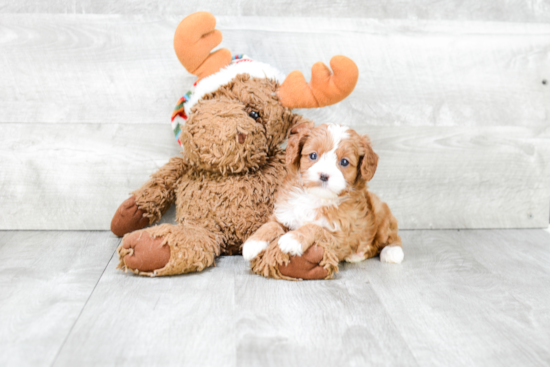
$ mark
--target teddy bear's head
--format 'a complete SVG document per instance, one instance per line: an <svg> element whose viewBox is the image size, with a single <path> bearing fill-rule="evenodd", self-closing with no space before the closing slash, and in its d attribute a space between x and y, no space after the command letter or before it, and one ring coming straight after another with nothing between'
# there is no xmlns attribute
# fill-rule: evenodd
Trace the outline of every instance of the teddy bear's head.
<svg viewBox="0 0 550 367"><path fill-rule="evenodd" d="M301 118L282 105L278 99L277 92L279 85L276 80L252 77L248 74L239 74L228 83L201 98L190 110L189 116L181 131L180 139L184 150L184 154L192 165L204 170L221 172L223 174L236 173L256 170L265 164L270 156L279 151L279 145L287 138L287 133Z"/></svg>
<svg viewBox="0 0 550 367"><path fill-rule="evenodd" d="M228 49L209 52L221 42L221 32L215 29L215 18L208 12L198 12L186 17L177 28L174 43L177 56L186 69L199 77L194 92L185 105L185 122L182 119L180 139L186 160L196 169L211 172L218 172L224 175L258 170L270 157L280 152L279 146L287 138L291 128L305 119L291 112L291 108L313 108L337 103L351 93L357 81L358 71L354 62L343 56L335 56L331 61L334 74L323 63L317 63L313 66L311 84L306 83L301 72L295 71L285 76L269 65L240 56L233 59Z"/></svg>

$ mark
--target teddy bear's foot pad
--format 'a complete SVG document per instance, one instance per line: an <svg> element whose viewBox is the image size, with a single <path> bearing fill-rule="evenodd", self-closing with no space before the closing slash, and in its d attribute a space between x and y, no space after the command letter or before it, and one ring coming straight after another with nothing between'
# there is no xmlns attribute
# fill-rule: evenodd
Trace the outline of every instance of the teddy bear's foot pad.
<svg viewBox="0 0 550 367"><path fill-rule="evenodd" d="M148 233L144 231L136 231L124 237L123 241L117 250L119 256L120 262L118 267L124 270L128 269L135 272L152 272L156 270L161 269L168 263L171 254L170 247L166 244L163 245L164 237L153 237Z"/></svg>
<svg viewBox="0 0 550 367"><path fill-rule="evenodd" d="M135 201L135 196L131 196L120 205L113 218L111 224L111 231L116 235L120 237L126 234L146 227L149 223L149 218L143 216L144 212L139 209Z"/></svg>
<svg viewBox="0 0 550 367"><path fill-rule="evenodd" d="M328 271L323 267L319 265L323 258L324 251L322 247L315 245L306 250L303 255L290 257L290 262L286 265L279 265L279 269L280 273L288 277L294 278L311 280L318 279L323 279L327 277Z"/></svg>

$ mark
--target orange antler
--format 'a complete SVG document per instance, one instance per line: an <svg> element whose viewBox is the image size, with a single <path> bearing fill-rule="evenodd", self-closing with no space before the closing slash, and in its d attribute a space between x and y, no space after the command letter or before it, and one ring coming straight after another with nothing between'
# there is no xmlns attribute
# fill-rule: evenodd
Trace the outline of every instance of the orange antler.
<svg viewBox="0 0 550 367"><path fill-rule="evenodd" d="M344 56L339 55L333 57L329 63L334 73L324 64L320 62L315 63L312 68L312 76L309 85L305 80L303 74L299 71L292 71L286 78L280 87L278 92L281 103L286 107L291 108L311 108L327 106L337 103L344 99L353 91L358 79L358 69L355 63L350 59Z"/></svg>
<svg viewBox="0 0 550 367"><path fill-rule="evenodd" d="M214 73L230 63L232 58L230 51L227 49L221 49L211 53L209 52L221 43L222 39L222 33L215 29L216 21L215 17L209 12L197 12L188 16L181 21L176 30L174 38L174 46L177 57L187 71L197 76L201 79Z"/></svg>

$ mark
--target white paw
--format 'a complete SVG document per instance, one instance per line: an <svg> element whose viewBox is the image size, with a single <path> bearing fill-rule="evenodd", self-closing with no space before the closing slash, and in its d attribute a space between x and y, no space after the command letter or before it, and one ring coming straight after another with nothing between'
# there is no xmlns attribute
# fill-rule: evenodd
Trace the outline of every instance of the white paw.
<svg viewBox="0 0 550 367"><path fill-rule="evenodd" d="M291 233L288 233L284 235L278 240L278 244L282 252L287 253L291 255L298 255L298 256L302 255L302 245L296 240L294 238Z"/></svg>
<svg viewBox="0 0 550 367"><path fill-rule="evenodd" d="M385 247L384 247L380 254L380 261L382 262L399 264L403 261L404 255L404 253L402 247L398 246L387 246Z"/></svg>
<svg viewBox="0 0 550 367"><path fill-rule="evenodd" d="M265 241L249 240L245 242L243 246L242 255L245 260L250 262L253 259L257 256L260 252L268 247L268 242Z"/></svg>

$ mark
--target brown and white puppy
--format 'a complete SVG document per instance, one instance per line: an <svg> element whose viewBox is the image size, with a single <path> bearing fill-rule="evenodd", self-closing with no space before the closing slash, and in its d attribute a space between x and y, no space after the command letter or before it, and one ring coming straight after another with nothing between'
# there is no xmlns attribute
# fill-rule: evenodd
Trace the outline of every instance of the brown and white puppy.
<svg viewBox="0 0 550 367"><path fill-rule="evenodd" d="M367 182L373 178L378 162L378 156L372 149L369 138L341 125L325 124L314 128L304 125L296 126L289 140L286 155L287 176L277 195L274 212L269 223L265 224L251 237L244 243L243 256L249 262L278 237L278 245L282 252L292 255L301 255L313 244L324 243L325 250L333 251L340 261L357 262L380 254L380 261L390 263L401 263L404 256L398 230L397 221L392 214L388 206L375 195L367 190Z"/></svg>

